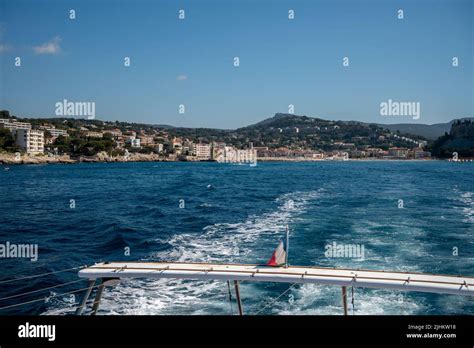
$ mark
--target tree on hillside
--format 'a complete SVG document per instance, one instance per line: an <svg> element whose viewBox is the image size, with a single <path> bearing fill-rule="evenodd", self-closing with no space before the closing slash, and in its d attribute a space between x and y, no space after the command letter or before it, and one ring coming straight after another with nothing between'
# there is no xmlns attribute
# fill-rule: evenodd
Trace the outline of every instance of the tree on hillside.
<svg viewBox="0 0 474 348"><path fill-rule="evenodd" d="M1 149L8 152L14 152L19 151L19 149L15 142L15 139L10 130L6 129L0 129L0 149Z"/></svg>
<svg viewBox="0 0 474 348"><path fill-rule="evenodd" d="M438 138L433 144L431 148L431 151L433 155L439 158L451 158L454 152L458 153L458 157L474 157L474 124L469 120L462 121L458 120L452 124L450 132Z"/></svg>
<svg viewBox="0 0 474 348"><path fill-rule="evenodd" d="M6 119L10 118L10 114L8 110L1 110L0 113L0 118L5 119Z"/></svg>

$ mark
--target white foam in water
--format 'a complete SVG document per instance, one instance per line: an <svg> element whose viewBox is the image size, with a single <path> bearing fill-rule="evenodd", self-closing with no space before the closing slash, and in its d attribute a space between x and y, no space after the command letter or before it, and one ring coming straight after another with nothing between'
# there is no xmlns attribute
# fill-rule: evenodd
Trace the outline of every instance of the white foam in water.
<svg viewBox="0 0 474 348"><path fill-rule="evenodd" d="M469 191L465 192L462 191L455 187L453 190L455 194L451 199L455 201L454 209L459 210L464 217L462 221L465 223L474 223L474 193Z"/></svg>
<svg viewBox="0 0 474 348"><path fill-rule="evenodd" d="M172 236L167 240L158 240L170 245L172 249L151 255L147 260L156 260L200 262L242 262L249 261L246 257L252 253L258 242L277 234L282 235L286 225L297 220L299 215L305 212L310 202L320 197L323 190L305 192L296 192L283 195L276 199L277 207L275 211L256 216L250 216L246 221L238 223L221 223L205 227L201 233L185 233ZM107 288L104 292L99 313L115 315L119 314L142 315L171 314L179 315L194 314L230 314L226 282L165 279L160 280L132 280L123 282L112 288ZM340 288L306 284L296 286L284 296L265 310L262 314L341 314L341 299ZM381 290L357 289L356 314L406 314L415 313L423 308L422 304L405 299L401 307L398 293ZM241 288L246 314L256 313L280 293L264 289L263 284L243 282ZM62 303L54 306L45 314L62 314L71 313L71 303ZM348 260L342 260L335 265L339 266ZM289 301L290 294L295 301Z"/></svg>
<svg viewBox="0 0 474 348"><path fill-rule="evenodd" d="M267 236L278 234L282 235L286 225L295 219L300 214L304 212L310 201L319 197L322 190L305 192L296 192L283 195L276 199L277 207L275 211L258 216L250 216L246 221L238 223L221 223L205 227L201 233L185 233L175 235L165 242L171 246L171 250L160 252L150 256L150 260L163 260L185 262L233 262L245 260L246 256L251 253L258 240ZM150 280L145 282L141 281L133 281L120 284L104 293L100 314L225 314L230 313L230 305L228 299L226 282L205 281L161 280ZM242 284L242 294L251 292L255 296L259 290L255 284Z"/></svg>
<svg viewBox="0 0 474 348"><path fill-rule="evenodd" d="M289 300L291 295L285 296L285 301L281 301L278 306L274 307L272 313L276 314L323 315L343 315L342 302L342 295L340 287L326 286L321 286L314 284L307 284L291 290L293 301ZM354 308L352 305L352 292L350 287L347 287L347 294L348 314L381 315L396 315L412 314L424 308L418 299L416 302L412 300L403 293L384 290L366 289L354 288Z"/></svg>
<svg viewBox="0 0 474 348"><path fill-rule="evenodd" d="M81 299L80 297L76 298L75 294L71 294L64 296L52 297L45 300L45 303L50 305L51 309L42 314L49 315L62 315L74 313L75 307L77 302ZM58 293L51 290L49 296L57 296Z"/></svg>
<svg viewBox="0 0 474 348"><path fill-rule="evenodd" d="M205 227L201 233L186 233L174 235L166 242L173 248L169 251L161 252L151 256L151 259L170 260L182 262L188 261L199 262L231 262L240 260L251 252L257 240L265 236L277 234L282 234L287 224L304 211L309 201L317 198L320 194L321 191L299 192L283 195L275 200L279 205L276 211L258 216L251 216L246 221L239 223L221 223Z"/></svg>
<svg viewBox="0 0 474 348"><path fill-rule="evenodd" d="M465 217L466 218L462 221L468 223L474 223L474 206L473 193L471 192L466 192L461 194L460 201L466 205L462 209L463 213Z"/></svg>
<svg viewBox="0 0 474 348"><path fill-rule="evenodd" d="M351 242L355 241L359 244L364 245L364 260L376 262L379 270L406 271L419 272L420 270L418 266L414 264L400 264L400 259L413 258L427 258L431 257L427 243L400 243L400 240L412 240L416 238L426 237L427 232L424 228L416 227L417 221L410 221L410 217L406 216L396 222L389 219L386 222L383 217L378 217L379 222L362 220L355 223L353 227L353 231ZM351 263L357 262L357 260L349 259L334 259L334 266L349 267ZM373 228L384 228L392 231L389 233L384 233L374 234ZM376 249L383 249L383 252L377 252Z"/></svg>

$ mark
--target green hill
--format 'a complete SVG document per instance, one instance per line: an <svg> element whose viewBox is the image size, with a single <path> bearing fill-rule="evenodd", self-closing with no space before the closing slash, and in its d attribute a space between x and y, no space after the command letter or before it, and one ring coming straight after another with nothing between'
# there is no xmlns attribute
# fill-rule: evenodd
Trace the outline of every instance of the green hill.
<svg viewBox="0 0 474 348"><path fill-rule="evenodd" d="M430 140L435 140L446 133L450 131L451 127L456 120L449 121L451 122L432 124L433 125L411 123L399 124L379 124L380 126L390 130L394 132L398 132L406 134L410 134L424 137ZM460 120L469 120L474 121L474 118L463 118Z"/></svg>
<svg viewBox="0 0 474 348"><path fill-rule="evenodd" d="M474 157L474 123L470 120L463 120L465 121L458 120L452 124L449 134L447 133L435 141L431 150L433 155L440 158L449 158L453 157L453 153L457 151L459 158L468 157Z"/></svg>

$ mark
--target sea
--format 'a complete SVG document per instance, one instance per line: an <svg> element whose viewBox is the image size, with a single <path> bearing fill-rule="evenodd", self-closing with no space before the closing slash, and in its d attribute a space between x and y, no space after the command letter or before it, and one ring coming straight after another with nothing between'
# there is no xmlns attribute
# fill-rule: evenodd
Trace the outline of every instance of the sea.
<svg viewBox="0 0 474 348"><path fill-rule="evenodd" d="M255 166L231 164L170 162L124 163L98 163L0 166L0 244L34 244L38 246L38 259L0 257L0 315L69 315L74 313L87 282L78 278L76 267L107 261L177 261L263 264L268 260L289 226L289 265L420 272L454 275L474 276L474 163L458 163L442 161L327 161L321 162L265 162ZM228 284L222 281L143 279L126 281L105 289L98 315L231 315L237 312L235 301L229 301ZM240 286L244 313L250 315L342 315L340 287L307 284L256 283L243 281ZM474 303L470 297L377 289L349 288L349 315L429 315L474 314ZM329 245L353 245L364 248L362 257L327 255ZM41 277L33 276L58 271Z"/></svg>

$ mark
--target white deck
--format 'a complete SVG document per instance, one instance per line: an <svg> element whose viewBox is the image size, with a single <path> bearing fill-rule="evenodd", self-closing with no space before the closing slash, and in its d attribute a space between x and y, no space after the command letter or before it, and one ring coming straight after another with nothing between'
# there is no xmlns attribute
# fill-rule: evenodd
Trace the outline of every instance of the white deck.
<svg viewBox="0 0 474 348"><path fill-rule="evenodd" d="M287 268L279 267L270 267L259 265L225 264L185 263L137 262L113 262L108 264L103 263L97 264L79 271L79 277L91 279L104 278L165 278L188 279L256 281L266 282L303 283L312 283L324 285L351 286L373 288L382 288L409 291L415 291L474 296L474 277L470 277L382 271L360 270L291 266Z"/></svg>

